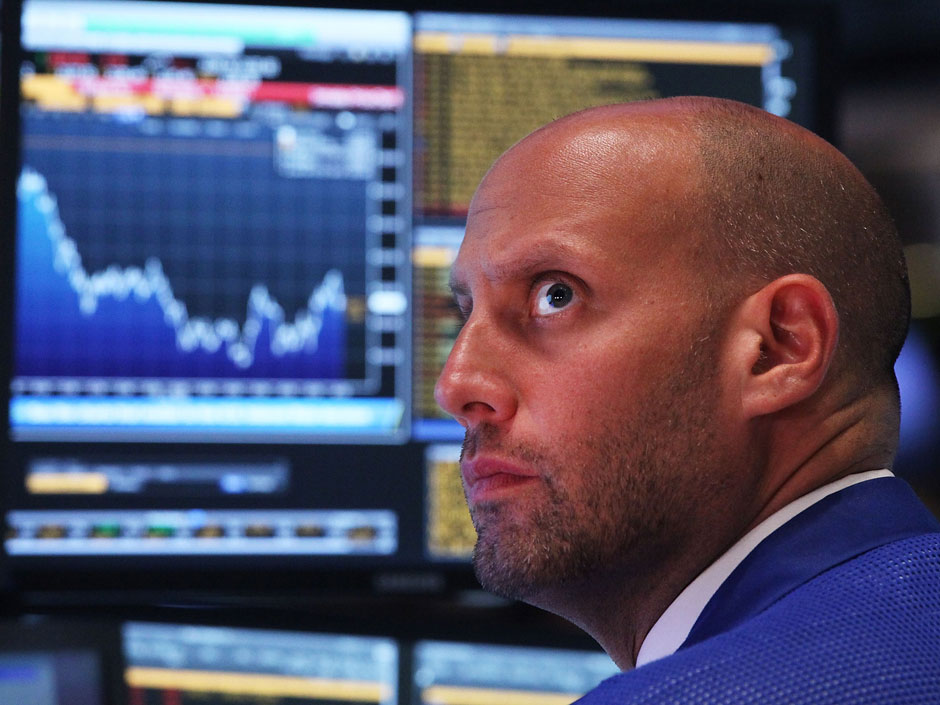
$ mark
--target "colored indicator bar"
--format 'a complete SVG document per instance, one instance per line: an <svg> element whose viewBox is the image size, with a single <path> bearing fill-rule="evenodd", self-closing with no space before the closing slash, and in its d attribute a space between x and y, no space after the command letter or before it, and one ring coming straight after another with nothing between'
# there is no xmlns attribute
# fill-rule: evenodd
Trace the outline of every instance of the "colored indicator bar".
<svg viewBox="0 0 940 705"><path fill-rule="evenodd" d="M452 247L418 246L413 249L412 258L413 264L418 267L439 268L449 268L453 263L457 253L456 248Z"/></svg>
<svg viewBox="0 0 940 705"><path fill-rule="evenodd" d="M509 37L507 55L610 59L652 62L760 66L771 62L775 56L774 48L768 44L749 44L691 41L634 40L608 40L575 38L545 39L522 36Z"/></svg>
<svg viewBox="0 0 940 705"><path fill-rule="evenodd" d="M304 49L347 48L363 45L401 51L410 40L411 19L405 12L385 11L226 5L216 6L200 3L141 2L76 2L72 0L31 0L23 10L23 44L31 48L76 48L136 51L181 51L188 48L203 55L208 52L239 53L247 46L300 48Z"/></svg>
<svg viewBox="0 0 940 705"><path fill-rule="evenodd" d="M197 25L187 26L177 21L160 21L150 17L129 17L123 18L117 15L110 15L99 17L89 17L86 24L86 31L129 34L183 36L202 37L237 37L247 44L256 45L306 47L316 46L318 40L316 34L308 29L292 28L285 23L275 28L266 28L242 22L220 22L216 16L211 25L201 23Z"/></svg>
<svg viewBox="0 0 940 705"><path fill-rule="evenodd" d="M422 693L422 702L438 705L569 705L582 696L580 693L565 693L467 687L435 685L424 689Z"/></svg>
<svg viewBox="0 0 940 705"><path fill-rule="evenodd" d="M125 672L125 681L129 687L162 690L170 690L279 698L313 698L344 701L380 703L389 699L392 694L391 684L378 682L291 676L275 674L245 673L221 671L185 670L131 666Z"/></svg>
<svg viewBox="0 0 940 705"><path fill-rule="evenodd" d="M182 426L189 430L197 428L236 431L263 428L271 430L314 429L327 431L390 430L400 426L404 409L401 401L394 399L242 399L236 400L214 399L159 399L133 398L119 399L54 396L45 397L33 396L12 401L10 414L14 426L47 425L51 427L74 426L78 428L161 428Z"/></svg>
<svg viewBox="0 0 940 705"><path fill-rule="evenodd" d="M109 487L108 477L104 473L96 472L30 472L26 479L26 488L29 494L102 494L107 492Z"/></svg>
<svg viewBox="0 0 940 705"><path fill-rule="evenodd" d="M458 53L484 55L504 54L510 56L596 59L651 62L656 63L680 63L749 66L762 66L771 62L777 57L774 47L768 43L753 43L665 40L613 39L574 37L541 37L525 35L511 35L503 37L496 35L458 35L441 32L422 32L415 37L415 48L419 53L432 54Z"/></svg>

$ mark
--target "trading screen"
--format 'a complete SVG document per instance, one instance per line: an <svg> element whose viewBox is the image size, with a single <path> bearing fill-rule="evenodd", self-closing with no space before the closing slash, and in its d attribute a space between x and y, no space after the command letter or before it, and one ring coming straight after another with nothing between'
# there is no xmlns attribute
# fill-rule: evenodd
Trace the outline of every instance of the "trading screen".
<svg viewBox="0 0 940 705"><path fill-rule="evenodd" d="M69 568L94 571L96 559L109 559L117 577L127 565L162 573L203 571L217 559L238 570L238 559L277 559L289 570L415 566L465 570L476 537L462 497L458 462L463 429L434 404L433 386L460 328L447 283L475 186L493 159L532 129L567 112L602 103L693 93L734 97L789 116L812 115L812 56L776 25L337 9L178 2L25 0L22 7L16 199L12 296L4 546L14 569L69 576Z"/></svg>
<svg viewBox="0 0 940 705"><path fill-rule="evenodd" d="M14 705L367 705L567 705L620 670L600 649L487 643L482 641L432 640L382 634L224 626L193 621L155 621L108 619L95 622L43 618L18 622L0 622L0 701Z"/></svg>
<svg viewBox="0 0 940 705"><path fill-rule="evenodd" d="M418 13L415 30L416 72L416 122L420 139L417 202L421 216L464 216L476 186L494 159L523 136L555 118L587 107L682 94L694 86L701 94L733 98L761 106L775 113L788 114L795 84L783 76L782 65L787 49L777 28L766 25L730 24L725 25L586 18L564 18Z"/></svg>
<svg viewBox="0 0 940 705"><path fill-rule="evenodd" d="M130 622L122 627L127 705L223 705L253 704L286 705L305 703L313 705L394 705L398 704L398 648L394 640L377 637L257 630L191 625Z"/></svg>
<svg viewBox="0 0 940 705"><path fill-rule="evenodd" d="M423 641L415 646L413 678L415 689L412 705L568 705L605 679L620 671L606 654L599 652L459 642Z"/></svg>
<svg viewBox="0 0 940 705"><path fill-rule="evenodd" d="M792 50L777 27L765 24L668 22L616 19L439 13L417 13L415 20L415 154L414 287L415 329L414 436L426 440L459 440L464 432L433 401L433 386L460 327L448 286L450 267L462 240L466 214L477 184L497 157L525 135L553 119L591 106L693 93L738 99L782 115L790 115L798 87L783 67Z"/></svg>
<svg viewBox="0 0 940 705"><path fill-rule="evenodd" d="M80 5L50 2L26 6L22 43L28 55L21 69L22 173L18 186L19 216L18 279L11 425L16 439L252 439L313 441L361 436L394 439L404 426L407 409L407 269L396 266L408 246L406 189L408 122L403 116L409 21L403 14L351 15L345 12L230 9L218 28L222 10L194 7ZM301 49L307 33L316 41Z"/></svg>

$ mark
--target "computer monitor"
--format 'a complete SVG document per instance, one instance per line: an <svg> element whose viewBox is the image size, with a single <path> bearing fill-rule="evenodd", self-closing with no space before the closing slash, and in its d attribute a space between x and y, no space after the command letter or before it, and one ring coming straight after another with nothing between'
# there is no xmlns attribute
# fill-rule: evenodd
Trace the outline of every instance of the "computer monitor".
<svg viewBox="0 0 940 705"><path fill-rule="evenodd" d="M490 161L533 127L572 110L603 102L692 93L733 96L813 125L819 73L811 31L769 21L664 21L537 14L432 13L414 6L374 9L136 0L5 0L4 17L21 16L21 31L4 36L5 76L3 126L13 153L1 221L8 239L2 361L8 392L3 446L6 565L19 586L179 588L250 591L340 584L410 590L473 585L468 560L475 538L463 500L458 465L462 429L433 404L433 385L459 328L446 284L473 188Z"/></svg>
<svg viewBox="0 0 940 705"><path fill-rule="evenodd" d="M414 288L415 328L414 437L433 441L460 440L464 431L433 402L433 386L459 327L448 286L448 272L462 240L467 210L477 184L497 157L525 135L549 121L584 108L611 103L690 94L710 95L748 102L794 120L812 114L813 92L809 87L803 52L795 53L799 40L771 23L676 21L598 17L574 17L418 12L415 17L415 149Z"/></svg>
<svg viewBox="0 0 940 705"><path fill-rule="evenodd" d="M291 566L321 562L359 566L420 559L421 547L401 540L421 495L421 452L405 443L410 437L411 17L405 12L187 3L29 0L22 7L16 251L9 412L13 505L7 513L7 554L45 569L52 558L76 567L133 562L163 574L171 566L235 565L249 555Z"/></svg>
<svg viewBox="0 0 940 705"><path fill-rule="evenodd" d="M467 642L420 641L415 645L413 671L413 705L568 705L603 681L621 671L604 652L528 646L514 646Z"/></svg>
<svg viewBox="0 0 940 705"><path fill-rule="evenodd" d="M15 441L262 443L398 442L406 437L409 392L408 339L410 120L405 107L410 78L410 19L405 13L154 3L65 2L34 0L24 5L21 124L14 360L9 425Z"/></svg>
<svg viewBox="0 0 940 705"><path fill-rule="evenodd" d="M174 702L198 702L204 705L250 703L354 703L364 705L399 705L399 651L397 643L390 638L306 632L292 632L185 624L130 622L122 626L122 649L124 656L128 705Z"/></svg>
<svg viewBox="0 0 940 705"><path fill-rule="evenodd" d="M51 616L0 620L0 702L18 705L164 705L168 703L200 703L204 705L339 703L366 705L513 705L567 705L619 670L604 652L586 645L573 646L562 634L533 631L502 636L500 643L477 638L479 624L449 621L449 626L425 624L387 614L380 620L348 619L345 628L325 627L323 618L303 611L294 612L289 629L272 613L164 607L158 610L116 610L93 620ZM258 627L269 620L277 626Z"/></svg>

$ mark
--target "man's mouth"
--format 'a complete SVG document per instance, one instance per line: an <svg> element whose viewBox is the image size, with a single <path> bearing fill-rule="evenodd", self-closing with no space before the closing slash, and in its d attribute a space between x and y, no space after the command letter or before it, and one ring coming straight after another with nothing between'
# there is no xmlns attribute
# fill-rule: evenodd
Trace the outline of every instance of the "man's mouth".
<svg viewBox="0 0 940 705"><path fill-rule="evenodd" d="M471 506L480 502L497 499L512 493L519 488L537 481L539 475L532 469L506 461L479 455L472 460L461 462L461 469L468 502Z"/></svg>

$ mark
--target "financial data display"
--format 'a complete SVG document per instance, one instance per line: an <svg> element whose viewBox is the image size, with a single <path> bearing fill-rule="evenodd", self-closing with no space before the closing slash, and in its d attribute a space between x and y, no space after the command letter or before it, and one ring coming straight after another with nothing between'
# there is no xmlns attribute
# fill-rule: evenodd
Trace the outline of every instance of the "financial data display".
<svg viewBox="0 0 940 705"><path fill-rule="evenodd" d="M201 460L191 457L161 457L129 459L130 455L102 457L54 456L25 457L24 497L5 516L5 552L13 558L57 558L168 559L192 556L226 559L276 557L317 561L324 559L389 560L422 554L417 534L402 546L400 524L410 525L401 507L421 485L397 478L370 479L379 456L353 464L340 453L297 473L294 468L304 463L303 455L231 457L220 455ZM399 456L395 465L405 466L409 463Z"/></svg>
<svg viewBox="0 0 940 705"><path fill-rule="evenodd" d="M88 576L148 589L155 581L266 589L278 573L286 585L308 571L398 585L394 569L466 587L476 537L463 496L458 464L463 428L436 405L433 388L461 326L448 284L474 188L494 158L535 127L572 111L604 103L686 94L708 94L744 100L782 115L813 117L809 43L774 25L511 15L316 8L292 0L290 8L239 0L211 3L140 0L23 0L18 54L19 100L3 102L19 153L14 185L1 203L3 223L16 223L5 265L13 277L3 374L10 386L2 479L5 558L16 574L46 586L49 572L64 584Z"/></svg>
<svg viewBox="0 0 940 705"><path fill-rule="evenodd" d="M424 225L415 229L412 255L413 271L414 340L413 357L413 407L415 416L412 427L414 437L425 441L458 440L463 437L463 429L438 406L434 398L434 387L459 332L462 322L450 288L450 272L464 235L464 225L443 224L439 225Z"/></svg>
<svg viewBox="0 0 940 705"><path fill-rule="evenodd" d="M251 705L262 702L272 705L396 705L398 701L398 647L394 641L387 638L244 629L236 628L130 622L123 627L123 648L126 665L125 680L128 690L127 705L162 705L171 702L181 705Z"/></svg>
<svg viewBox="0 0 940 705"><path fill-rule="evenodd" d="M31 2L25 6L22 41L27 56L21 70L22 171L17 190L19 210L14 373L10 414L13 437L26 440L396 441L406 437L409 412L409 121L405 112L410 25L405 14L153 3Z"/></svg>
<svg viewBox="0 0 940 705"><path fill-rule="evenodd" d="M467 560L471 558L477 537L464 496L459 465L460 446L455 444L435 444L427 447L425 454L426 486L425 508L426 548L428 557L434 560Z"/></svg>
<svg viewBox="0 0 940 705"><path fill-rule="evenodd" d="M424 641L416 644L414 656L414 705L569 705L607 678L619 673L619 669L605 653L597 652L459 642Z"/></svg>
<svg viewBox="0 0 940 705"><path fill-rule="evenodd" d="M433 387L460 327L448 286L448 273L463 236L466 213L477 185L496 158L525 135L556 118L589 107L612 103L691 94L733 98L787 117L799 93L790 64L793 48L777 27L766 24L723 23L443 13L417 13L415 20L415 222L413 258L415 296L414 435L428 441L461 439L464 431L434 404Z"/></svg>
<svg viewBox="0 0 940 705"><path fill-rule="evenodd" d="M795 83L784 76L782 66L791 50L776 28L769 25L723 24L600 19L419 13L416 18L416 126L422 138L417 161L417 205L420 215L464 216L477 184L496 157L529 132L558 117L589 107L619 102L696 93L740 100L788 116Z"/></svg>

